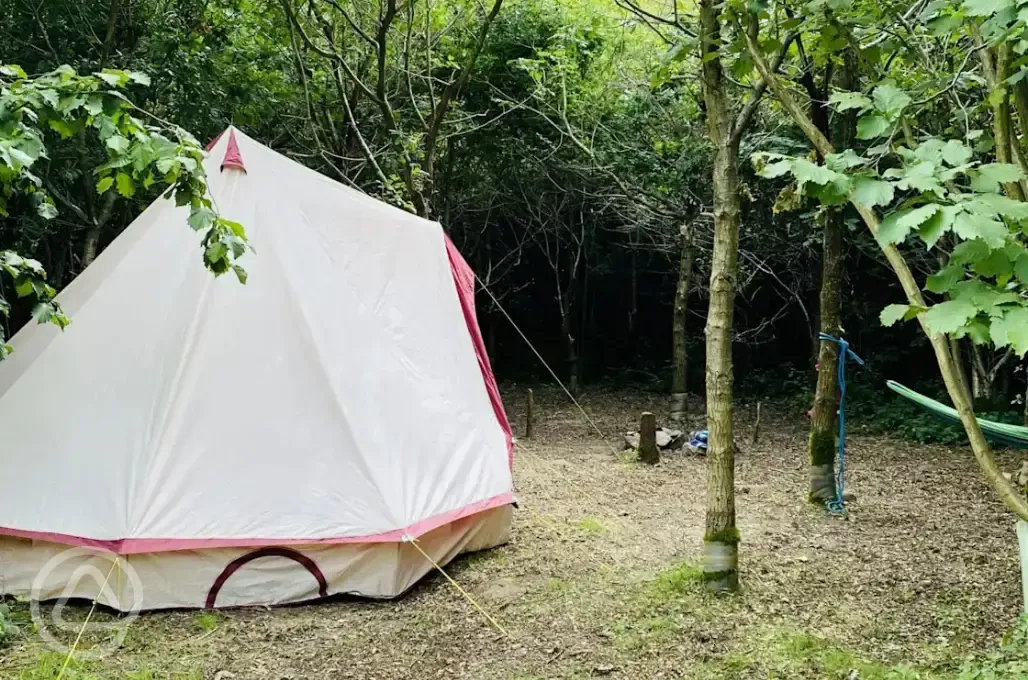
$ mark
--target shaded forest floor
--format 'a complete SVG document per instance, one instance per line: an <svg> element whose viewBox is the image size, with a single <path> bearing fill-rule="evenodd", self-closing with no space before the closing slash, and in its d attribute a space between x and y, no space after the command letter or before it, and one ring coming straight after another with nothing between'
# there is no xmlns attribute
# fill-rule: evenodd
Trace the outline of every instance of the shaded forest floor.
<svg viewBox="0 0 1028 680"><path fill-rule="evenodd" d="M143 616L133 624L121 650L99 662L73 663L65 679L296 680L311 678L531 680L557 678L841 678L951 678L967 655L994 649L1001 634L1013 626L1022 607L1013 520L990 495L967 449L914 445L861 437L850 440L848 485L858 496L846 521L805 504L805 419L764 411L759 443L750 445L753 412L745 406L739 409L737 481L743 593L733 596L710 596L696 581L704 501L704 459L695 457L670 457L653 469L620 460L559 394L538 390L536 434L522 445L515 467L520 506L509 546L460 559L447 569L512 634L502 639L443 578L432 575L399 601L382 603L348 600L274 609L160 613ZM641 410L665 411L664 398L657 394L620 392L588 395L583 402L620 454L619 431L632 429ZM21 634L0 651L0 678L53 679L62 660L31 634ZM516 430L523 424L522 394L507 399ZM1005 470L1013 467L1014 455L1003 454Z"/></svg>

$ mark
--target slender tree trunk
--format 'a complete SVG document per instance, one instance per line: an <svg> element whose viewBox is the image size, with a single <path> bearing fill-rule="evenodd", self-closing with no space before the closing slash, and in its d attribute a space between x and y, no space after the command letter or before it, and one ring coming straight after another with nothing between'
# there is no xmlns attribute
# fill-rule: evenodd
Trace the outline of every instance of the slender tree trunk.
<svg viewBox="0 0 1028 680"><path fill-rule="evenodd" d="M706 329L706 384L708 436L705 531L703 557L704 578L714 590L735 590L738 585L738 532L736 525L734 486L733 379L732 351L734 307L737 283L740 192L738 169L738 142L734 135L728 92L719 53L721 44L719 10L715 0L700 0L700 33L702 61L702 85L709 134L714 147L713 169L714 237L709 290L710 299Z"/></svg>
<svg viewBox="0 0 1028 680"><path fill-rule="evenodd" d="M577 358L576 367L577 386L581 386L585 382L586 342L588 322L589 300L589 252L586 248L584 261L581 266L582 276L581 296L578 300L579 313L578 318L578 339L576 343L576 354Z"/></svg>
<svg viewBox="0 0 1028 680"><path fill-rule="evenodd" d="M810 461L809 476L809 502L820 503L835 497L835 480L836 430L838 403L837 367L838 359L838 346L833 342L826 341L821 343L815 397L812 412L808 448ZM820 327L822 332L838 336L841 332L840 295L843 270L843 228L838 211L830 211L825 215L822 266L822 281L820 293Z"/></svg>
<svg viewBox="0 0 1028 680"><path fill-rule="evenodd" d="M837 343L819 340L817 360L819 366L808 442L809 466L809 502L819 504L835 497L835 460L837 444L838 392L837 372L839 356ZM836 336L841 335L841 290L844 271L843 228L840 211L828 209L825 213L823 227L822 272L818 318L820 332ZM803 81L811 102L810 113L812 122L826 137L830 137L829 112L826 104L831 73L826 71L823 89L818 87L813 73L808 71L805 75ZM857 89L854 74L856 68L854 55L847 52L845 67L842 72L843 87L848 90ZM849 131L855 124L855 116L849 114L841 126L844 145L850 135Z"/></svg>
<svg viewBox="0 0 1028 680"><path fill-rule="evenodd" d="M962 353L960 339L951 337L949 340L955 371L967 399L971 401L971 393Z"/></svg>
<svg viewBox="0 0 1028 680"><path fill-rule="evenodd" d="M992 388L993 386L990 377L990 373L985 363L985 358L980 347L972 344L972 396L976 405L991 402L993 392Z"/></svg>
<svg viewBox="0 0 1028 680"><path fill-rule="evenodd" d="M687 323L687 302L695 255L690 227L684 224L680 231L680 259L679 274L674 301L672 340L673 364L670 415L671 421L682 422L687 414Z"/></svg>
<svg viewBox="0 0 1028 680"><path fill-rule="evenodd" d="M628 320L628 333L631 340L634 344L636 337L636 328L638 309L638 274L637 270L638 258L638 227L634 234L630 239L630 266L631 270L630 281L630 306Z"/></svg>
<svg viewBox="0 0 1028 680"><path fill-rule="evenodd" d="M1028 426L1028 362L1024 366L1025 370L1025 374L1026 384L1024 395L1024 412L1023 421L1025 426Z"/></svg>
<svg viewBox="0 0 1028 680"><path fill-rule="evenodd" d="M97 225L93 225L87 231L83 246L82 265L83 269L89 266L95 259L98 253L98 249L101 232L101 226Z"/></svg>
<svg viewBox="0 0 1028 680"><path fill-rule="evenodd" d="M570 289L563 298L561 312L561 333L566 346L568 385L570 392L577 396L579 391L578 372L578 357L575 339L572 333L572 315L571 292Z"/></svg>

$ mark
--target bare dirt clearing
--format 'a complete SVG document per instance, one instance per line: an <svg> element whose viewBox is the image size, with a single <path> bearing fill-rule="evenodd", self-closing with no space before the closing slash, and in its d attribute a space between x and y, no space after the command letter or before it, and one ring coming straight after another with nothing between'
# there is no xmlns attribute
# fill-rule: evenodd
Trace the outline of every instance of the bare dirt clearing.
<svg viewBox="0 0 1028 680"><path fill-rule="evenodd" d="M633 428L640 410L664 411L664 396L641 393L594 393L582 402L607 434L608 446L557 392L537 393L535 438L523 442L515 467L520 506L510 545L459 560L447 569L511 634L504 639L440 576L432 576L395 603L342 600L286 608L149 614L134 623L121 650L99 662L75 663L65 678L203 678L207 679L406 678L530 679L545 678L884 678L895 663L916 664L924 677L945 677L967 653L992 647L1001 632L1014 624L1022 606L1013 521L980 479L969 450L907 444L860 437L850 439L848 488L858 494L847 521L806 505L805 423L801 417L763 412L760 443L750 446L752 410L739 407L737 480L743 592L736 596L708 596L695 581L703 519L704 459L674 456L653 469L617 459L610 446L620 449L619 432ZM31 633L0 650L0 678L53 678L63 658L53 654ZM506 399L514 422L522 425L521 394ZM1000 456L1006 470L1015 467L1013 454Z"/></svg>

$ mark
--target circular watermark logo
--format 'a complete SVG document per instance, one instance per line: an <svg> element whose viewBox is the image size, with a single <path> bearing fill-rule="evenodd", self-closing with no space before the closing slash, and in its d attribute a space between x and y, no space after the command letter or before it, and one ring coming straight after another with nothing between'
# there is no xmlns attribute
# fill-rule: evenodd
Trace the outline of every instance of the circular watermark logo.
<svg viewBox="0 0 1028 680"><path fill-rule="evenodd" d="M107 655L120 647L143 605L143 588L139 576L124 557L105 550L76 547L59 552L45 563L32 583L30 609L32 620L42 640L52 649L66 655L74 649L76 659L96 659ZM92 607L75 607L74 619L65 619L65 612L71 600L94 603ZM95 615L95 605L102 605L121 612L117 617ZM50 607L41 606L40 601L53 601ZM85 639L89 646L80 645Z"/></svg>

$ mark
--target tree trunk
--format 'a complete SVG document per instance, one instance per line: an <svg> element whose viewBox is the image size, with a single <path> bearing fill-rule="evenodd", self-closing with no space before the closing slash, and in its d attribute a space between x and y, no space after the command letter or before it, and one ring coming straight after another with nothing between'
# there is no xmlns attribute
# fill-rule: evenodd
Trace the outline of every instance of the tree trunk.
<svg viewBox="0 0 1028 680"><path fill-rule="evenodd" d="M578 374L578 360L575 339L572 333L572 319L571 290L563 298L561 313L561 332L566 344L568 387L571 394L577 396L579 391Z"/></svg>
<svg viewBox="0 0 1028 680"><path fill-rule="evenodd" d="M634 235L630 240L630 306L628 318L628 332L630 340L634 343L636 339L636 328L638 309L638 275L637 270L638 258L637 254L638 248L638 227Z"/></svg>
<svg viewBox="0 0 1028 680"><path fill-rule="evenodd" d="M656 419L654 414L649 412L644 412L641 416L640 423L638 459L641 462L652 465L659 463L660 459L660 454L656 439Z"/></svg>
<svg viewBox="0 0 1028 680"><path fill-rule="evenodd" d="M972 396L975 405L990 404L992 399L993 387L989 372L980 346L972 344Z"/></svg>
<svg viewBox="0 0 1028 680"><path fill-rule="evenodd" d="M703 95L706 109L708 131L714 147L713 170L713 223L714 237L709 290L709 308L706 329L706 384L708 435L705 530L703 556L704 579L714 590L735 590L738 586L738 532L736 526L734 486L733 389L732 339L738 263L738 236L740 213L740 190L738 172L738 141L734 137L727 89L719 53L721 44L719 10L715 0L700 0L700 15Z"/></svg>
<svg viewBox="0 0 1028 680"><path fill-rule="evenodd" d="M679 276L674 299L672 340L673 364L670 415L672 422L682 422L687 414L687 353L686 336L687 302L695 255L690 227L683 225L680 231L681 246Z"/></svg>
<svg viewBox="0 0 1028 680"><path fill-rule="evenodd" d="M951 337L949 340L955 371L964 393L969 401L971 400L971 392L961 350L961 339Z"/></svg>
<svg viewBox="0 0 1028 680"><path fill-rule="evenodd" d="M89 228L86 234L83 247L82 264L83 269L89 266L95 259L97 255L101 229L100 225L94 225Z"/></svg>
<svg viewBox="0 0 1028 680"><path fill-rule="evenodd" d="M839 360L837 343L824 340L821 344L815 397L812 412L808 448L810 462L809 475L809 502L820 504L836 496L834 466L837 443L836 431L838 404L837 365ZM841 333L840 296L843 268L843 228L838 211L827 212L824 224L822 267L822 281L820 293L820 328L822 332L837 336Z"/></svg>
<svg viewBox="0 0 1028 680"><path fill-rule="evenodd" d="M1024 396L1024 425L1028 427L1028 363L1025 363L1025 369L1026 386Z"/></svg>

